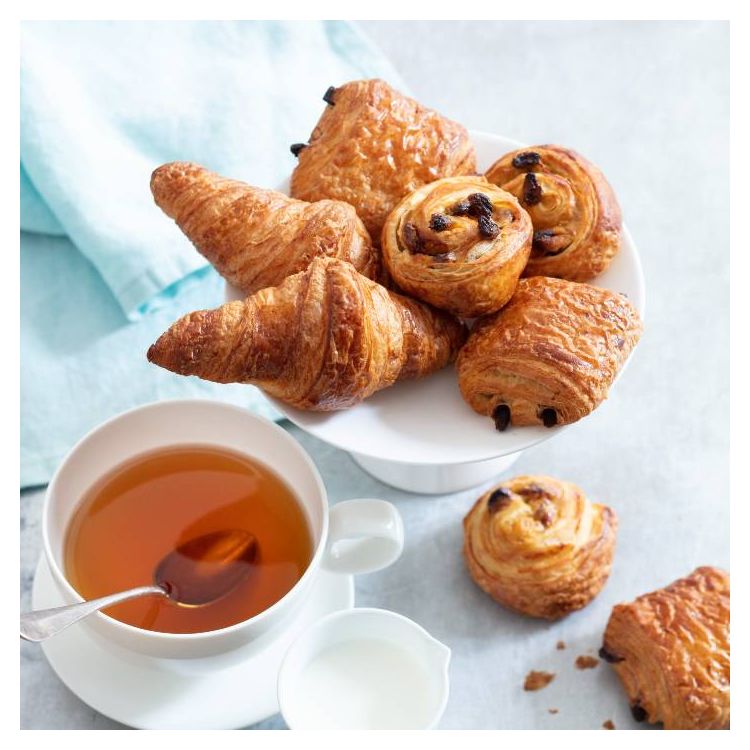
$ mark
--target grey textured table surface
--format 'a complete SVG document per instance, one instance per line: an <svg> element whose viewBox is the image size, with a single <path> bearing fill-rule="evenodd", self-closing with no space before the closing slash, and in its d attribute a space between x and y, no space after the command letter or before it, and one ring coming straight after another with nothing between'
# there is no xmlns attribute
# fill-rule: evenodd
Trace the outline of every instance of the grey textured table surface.
<svg viewBox="0 0 750 750"><path fill-rule="evenodd" d="M451 699L441 725L445 728L598 728L608 718L620 729L635 727L616 680L606 665L581 673L572 667L575 656L597 649L611 605L664 584L702 564L729 566L728 424L728 24L711 22L541 22L369 22L361 24L395 64L417 98L470 127L533 143L553 142L573 146L599 164L617 191L627 223L639 247L647 281L646 332L629 369L608 402L560 437L527 451L513 468L513 473L546 473L579 483L592 498L613 505L620 517L618 549L609 584L591 606L555 625L530 621L502 610L472 584L461 561L461 520L478 491L435 497L410 495L385 487L362 472L347 455L293 429L321 470L333 502L353 496L379 496L397 503L406 521L407 545L402 559L389 570L357 579L357 604L384 607L412 617L453 648ZM26 728L116 728L120 726L85 706L56 679L37 646L21 644L21 727ZM21 496L21 607L27 607L34 568L39 556L41 492L28 492ZM548 689L532 694L520 690L526 672L536 668L559 673ZM284 726L277 716L260 725L261 729ZM564 652L554 649L558 639L569 644Z"/></svg>

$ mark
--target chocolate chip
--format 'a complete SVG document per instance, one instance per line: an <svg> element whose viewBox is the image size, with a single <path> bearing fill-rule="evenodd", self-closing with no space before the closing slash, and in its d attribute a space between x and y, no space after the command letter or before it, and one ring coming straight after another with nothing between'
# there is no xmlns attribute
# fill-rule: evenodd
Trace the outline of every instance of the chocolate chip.
<svg viewBox="0 0 750 750"><path fill-rule="evenodd" d="M464 200L459 202L455 204L451 210L451 215L456 216L465 216L469 214L471 207L468 201Z"/></svg>
<svg viewBox="0 0 750 750"><path fill-rule="evenodd" d="M533 233L532 248L536 255L553 256L558 254L568 247L570 243L570 237L566 234L556 234L554 230L539 230Z"/></svg>
<svg viewBox="0 0 750 750"><path fill-rule="evenodd" d="M484 216L489 218L492 217L493 209L492 203L488 196L482 193L473 193L468 196L469 210L469 215L478 218Z"/></svg>
<svg viewBox="0 0 750 750"><path fill-rule="evenodd" d="M616 655L610 652L603 646L598 651L599 656L605 661L609 663L617 663L625 660L624 658Z"/></svg>
<svg viewBox="0 0 750 750"><path fill-rule="evenodd" d="M540 154L536 152L523 152L518 154L513 158L512 163L514 168L521 169L533 166L539 164L541 160Z"/></svg>
<svg viewBox="0 0 750 750"><path fill-rule="evenodd" d="M478 226L480 235L486 238L495 238L499 232L499 227L492 219L487 216L481 215L478 220Z"/></svg>
<svg viewBox="0 0 750 750"><path fill-rule="evenodd" d="M492 492L487 502L488 511L493 514L505 508L512 500L512 494L507 488L498 488Z"/></svg>
<svg viewBox="0 0 750 750"><path fill-rule="evenodd" d="M300 152L310 144L304 143L295 143L290 146L290 150L292 154L296 157L298 157Z"/></svg>
<svg viewBox="0 0 750 750"><path fill-rule="evenodd" d="M510 423L511 417L511 412L510 407L506 404L500 404L493 410L493 418L497 431L504 431Z"/></svg>
<svg viewBox="0 0 750 750"><path fill-rule="evenodd" d="M413 252L420 252L423 247L423 241L415 225L411 223L407 223L403 229L403 240L409 250Z"/></svg>
<svg viewBox="0 0 750 750"><path fill-rule="evenodd" d="M536 178L535 174L530 172L526 174L523 187L523 202L527 205L535 205L541 201L542 197L542 189Z"/></svg>
<svg viewBox="0 0 750 750"><path fill-rule="evenodd" d="M335 105L335 100L334 102L333 96L336 90L335 86L330 86L326 91L322 99L328 104L332 106Z"/></svg>
<svg viewBox="0 0 750 750"><path fill-rule="evenodd" d="M633 717L636 722L641 722L645 721L648 717L647 713L640 703L637 702L631 705L631 712Z"/></svg>
<svg viewBox="0 0 750 750"><path fill-rule="evenodd" d="M429 226L432 231L441 232L449 228L452 223L449 217L439 213L436 213L431 215Z"/></svg>
<svg viewBox="0 0 750 750"><path fill-rule="evenodd" d="M541 411L540 417L545 427L551 428L557 424L557 413L555 409L548 407Z"/></svg>

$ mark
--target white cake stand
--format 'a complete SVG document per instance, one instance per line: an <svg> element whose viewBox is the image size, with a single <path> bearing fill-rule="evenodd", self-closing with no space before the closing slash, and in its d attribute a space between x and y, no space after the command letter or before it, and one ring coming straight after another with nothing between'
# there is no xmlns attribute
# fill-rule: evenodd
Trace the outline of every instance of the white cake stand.
<svg viewBox="0 0 750 750"><path fill-rule="evenodd" d="M429 494L448 493L470 488L500 475L514 463L525 449L559 434L566 426L547 428L540 426L512 427L501 433L494 429L491 419L476 414L462 399L453 367L448 367L439 373L419 381L403 382L377 393L361 404L340 412L322 413L301 411L271 397L271 401L280 412L303 430L324 441L349 452L358 465L382 482L407 491ZM624 227L622 247L609 268L590 283L626 294L643 317L645 310L645 285L637 249L628 231ZM476 148L478 169L483 172L500 156L524 145L504 137L473 131L471 136ZM228 286L227 299L240 299L244 295ZM288 190L288 183L279 189Z"/></svg>

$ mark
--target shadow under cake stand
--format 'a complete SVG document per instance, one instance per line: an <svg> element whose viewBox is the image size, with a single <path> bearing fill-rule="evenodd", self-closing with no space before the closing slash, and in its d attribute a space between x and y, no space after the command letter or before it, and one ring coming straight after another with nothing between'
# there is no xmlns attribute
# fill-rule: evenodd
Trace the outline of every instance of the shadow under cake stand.
<svg viewBox="0 0 750 750"><path fill-rule="evenodd" d="M282 414L303 430L327 443L347 451L361 468L385 484L407 491L428 494L450 493L476 486L502 474L531 446L560 434L566 426L547 428L540 426L511 427L503 433L496 431L490 418L476 414L461 398L454 367L449 366L440 372L418 381L400 382L350 409L328 413L301 411L273 398L268 398ZM627 228L623 227L622 247L607 270L589 283L626 294L643 318L645 311L645 284L638 251ZM501 136L470 131L476 149L478 170L483 171L502 155L525 145ZM227 284L226 299L241 299L244 295ZM278 189L288 192L288 181Z"/></svg>

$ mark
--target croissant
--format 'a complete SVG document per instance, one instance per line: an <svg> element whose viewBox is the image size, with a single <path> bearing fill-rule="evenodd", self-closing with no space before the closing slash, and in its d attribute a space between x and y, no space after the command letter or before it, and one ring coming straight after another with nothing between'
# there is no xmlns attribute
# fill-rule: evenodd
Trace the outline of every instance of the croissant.
<svg viewBox="0 0 750 750"><path fill-rule="evenodd" d="M315 258L305 271L289 277L278 287L264 289L242 301L230 302L217 309L192 312L176 322L148 350L149 361L181 375L195 375L214 382L254 384L272 396L301 409L328 411L349 407L401 379L420 377L434 372L452 361L465 339L465 327L449 315L389 291L358 273L350 263L332 258Z"/></svg>
<svg viewBox="0 0 750 750"><path fill-rule="evenodd" d="M664 588L639 597L631 603L615 605L608 622L600 655L613 666L625 688L635 720L653 723L662 722L665 729L728 729L730 722L730 574L716 568L700 567L691 574Z"/></svg>
<svg viewBox="0 0 750 750"><path fill-rule="evenodd" d="M226 280L246 294L279 284L288 276L306 269L313 258L321 256L337 257L351 262L360 273L374 279L380 278L380 254L373 249L369 235L353 207L340 201L323 200L313 203L295 200L279 192L253 187L242 182L225 178L196 164L175 161L160 167L152 174L151 188L156 204L174 220L199 251Z"/></svg>
<svg viewBox="0 0 750 750"><path fill-rule="evenodd" d="M637 311L625 296L601 288L553 278L535 277L521 280L511 301L499 312L480 321L473 329L457 360L458 382L464 399L479 414L492 416L497 430L504 431L510 424L523 425L543 424L547 427L575 422L590 413L606 398L609 388L641 335L642 325Z"/></svg>
<svg viewBox="0 0 750 750"><path fill-rule="evenodd" d="M590 502L579 488L571 483L544 476L520 476L495 486L479 498L464 520L464 556L473 580L496 601L523 614L551 620L558 619L587 605L602 589L610 573L616 538L617 518L612 508Z"/></svg>
<svg viewBox="0 0 750 750"><path fill-rule="evenodd" d="M423 186L403 199L387 218L382 235L383 260L390 275L402 290L417 298L462 317L472 318L496 311L509 301L529 257L532 235L531 221L514 196L490 184L482 177L460 176L441 179Z"/></svg>
<svg viewBox="0 0 750 750"><path fill-rule="evenodd" d="M337 88L331 87L324 96L327 106L312 133L309 144L295 144L291 150L300 158L291 178L291 195L310 202L328 198L346 201L354 206L375 242L379 242L381 229L388 214L402 198L422 185L442 177L473 173L475 169L475 153L465 128L397 92L382 80L362 80L347 83Z"/></svg>
<svg viewBox="0 0 750 750"><path fill-rule="evenodd" d="M553 276L575 281L587 281L606 269L620 247L622 226L621 211L613 190L599 169L575 151L554 145L543 145L512 152L503 156L491 166L485 175L489 181L516 195L530 215L534 229L531 255L524 276Z"/></svg>

